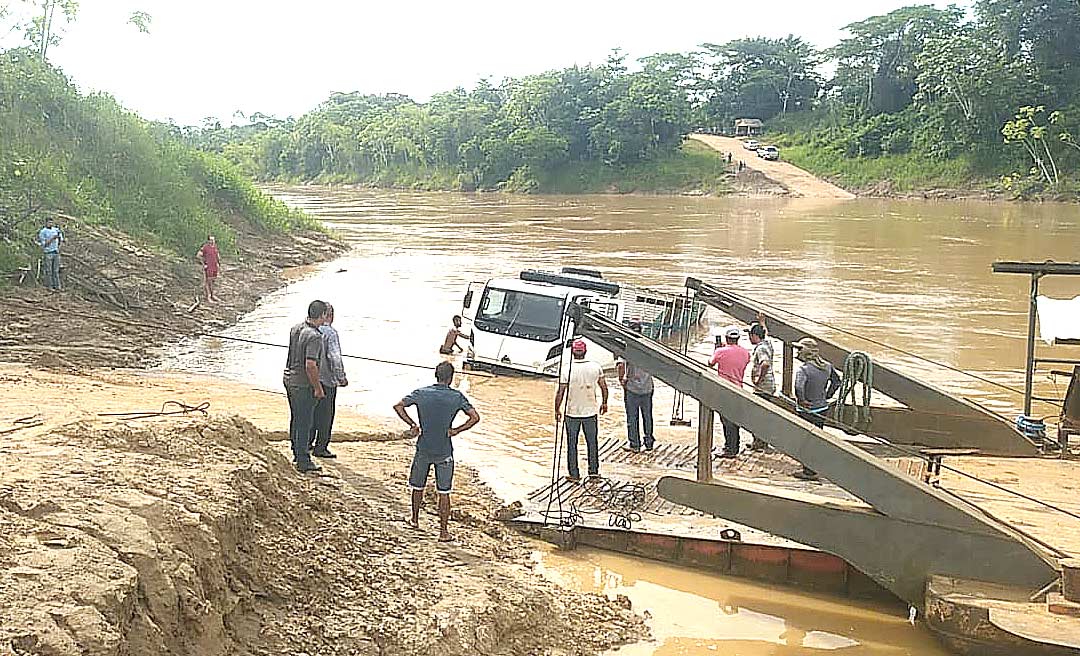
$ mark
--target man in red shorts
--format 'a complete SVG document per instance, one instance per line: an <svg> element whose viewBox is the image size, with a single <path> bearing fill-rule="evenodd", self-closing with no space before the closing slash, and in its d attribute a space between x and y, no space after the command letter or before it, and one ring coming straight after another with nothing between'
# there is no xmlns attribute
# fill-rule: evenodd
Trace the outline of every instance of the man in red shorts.
<svg viewBox="0 0 1080 656"><path fill-rule="evenodd" d="M214 282L219 274L220 258L219 252L216 245L216 241L214 235L209 235L206 242L197 253L196 257L203 266L204 274L204 293L206 302L215 302L213 290Z"/></svg>

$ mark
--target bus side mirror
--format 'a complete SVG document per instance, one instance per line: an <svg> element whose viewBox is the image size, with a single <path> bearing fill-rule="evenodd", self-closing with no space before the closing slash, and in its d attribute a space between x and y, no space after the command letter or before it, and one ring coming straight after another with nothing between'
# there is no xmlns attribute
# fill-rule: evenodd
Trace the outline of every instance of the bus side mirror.
<svg viewBox="0 0 1080 656"><path fill-rule="evenodd" d="M466 294L463 301L463 308L471 308L473 297L473 290L469 289Z"/></svg>

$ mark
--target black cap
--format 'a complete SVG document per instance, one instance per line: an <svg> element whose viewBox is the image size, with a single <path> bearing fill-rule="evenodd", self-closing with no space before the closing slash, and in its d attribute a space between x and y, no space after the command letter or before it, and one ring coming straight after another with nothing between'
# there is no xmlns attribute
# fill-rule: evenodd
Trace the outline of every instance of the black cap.
<svg viewBox="0 0 1080 656"><path fill-rule="evenodd" d="M760 338L764 339L766 336L766 329L764 325L760 323L753 323L747 331L750 335L754 335Z"/></svg>

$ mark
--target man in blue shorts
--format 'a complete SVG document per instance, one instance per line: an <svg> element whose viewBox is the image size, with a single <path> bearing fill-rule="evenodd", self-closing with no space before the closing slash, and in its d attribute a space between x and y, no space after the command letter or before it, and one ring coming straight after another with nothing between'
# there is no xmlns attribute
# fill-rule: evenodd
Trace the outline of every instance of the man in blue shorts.
<svg viewBox="0 0 1080 656"><path fill-rule="evenodd" d="M411 435L418 437L416 453L412 462L409 478L409 486L411 490L411 516L410 525L414 528L419 528L419 513L430 470L434 466L435 472L440 532L439 540L446 542L452 539L448 531L450 504L454 467L452 437L473 427L480 421L480 416L466 397L460 392L450 387L454 374L453 364L443 361L435 368L436 384L415 390L394 405L394 409L398 416L409 425ZM451 426L459 411L467 415L467 421L457 428ZM419 426L405 410L411 406L416 406L419 419Z"/></svg>

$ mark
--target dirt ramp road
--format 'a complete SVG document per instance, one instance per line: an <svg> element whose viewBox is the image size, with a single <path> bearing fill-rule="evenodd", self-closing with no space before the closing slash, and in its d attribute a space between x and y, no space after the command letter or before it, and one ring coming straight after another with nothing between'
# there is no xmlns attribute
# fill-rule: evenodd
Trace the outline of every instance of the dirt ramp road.
<svg viewBox="0 0 1080 656"><path fill-rule="evenodd" d="M813 175L802 169L784 161L768 161L757 157L755 153L744 149L741 141L734 138L703 134L690 134L689 138L697 140L721 152L732 153L736 160L742 159L748 168L758 171L774 181L784 186L794 196L809 198L852 199L855 195Z"/></svg>

